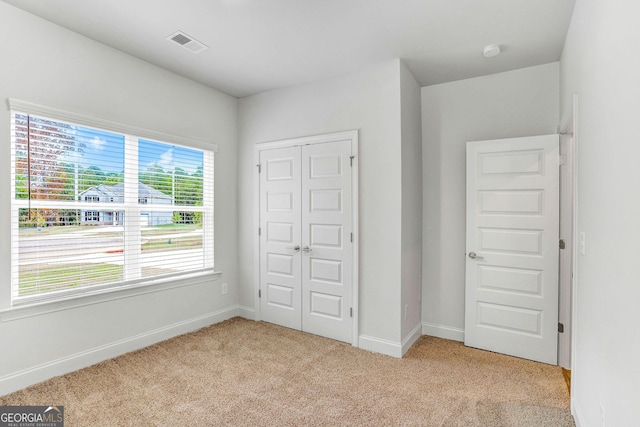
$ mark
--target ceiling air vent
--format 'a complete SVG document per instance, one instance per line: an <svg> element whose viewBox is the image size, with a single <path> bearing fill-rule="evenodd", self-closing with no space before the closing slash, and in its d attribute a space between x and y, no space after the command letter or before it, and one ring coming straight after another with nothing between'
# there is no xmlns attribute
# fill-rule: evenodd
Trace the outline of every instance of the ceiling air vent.
<svg viewBox="0 0 640 427"><path fill-rule="evenodd" d="M167 39L174 42L193 53L198 53L208 48L207 46L193 38L181 31L179 31L167 37Z"/></svg>

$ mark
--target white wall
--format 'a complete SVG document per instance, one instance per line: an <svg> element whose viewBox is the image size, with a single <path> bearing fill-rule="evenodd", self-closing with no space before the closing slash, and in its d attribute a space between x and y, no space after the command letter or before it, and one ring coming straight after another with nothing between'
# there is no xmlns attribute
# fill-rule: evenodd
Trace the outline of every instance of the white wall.
<svg viewBox="0 0 640 427"><path fill-rule="evenodd" d="M451 339L464 340L465 243L466 142L471 141L556 133L558 124L559 70L558 62L545 65L422 88L422 109L424 200L422 280L422 320L424 333Z"/></svg>
<svg viewBox="0 0 640 427"><path fill-rule="evenodd" d="M402 187L402 225L401 262L402 266L401 277L401 315L403 350L407 350L421 334L421 297L422 267L422 196L423 188L422 181L421 89L413 76L402 61L400 74L401 90L401 133Z"/></svg>
<svg viewBox="0 0 640 427"><path fill-rule="evenodd" d="M561 112L565 117L571 110L573 92L578 94L578 107L575 113L575 128L578 153L578 231L586 234L586 253L578 256L574 340L572 374L572 402L578 426L601 426L601 406L607 426L636 425L640 417L640 327L640 309L640 265L638 261L640 234L640 148L638 126L640 115L640 56L638 52L640 3L630 0L613 1L581 0L577 2L561 60Z"/></svg>
<svg viewBox="0 0 640 427"><path fill-rule="evenodd" d="M10 206L9 171L10 145L9 110L0 107L0 184L0 306L0 337L2 350L0 354L0 395L29 384L82 366L233 315L237 299L236 178L237 149L236 144L237 100L107 47L0 2L0 100L16 97L154 130L211 142L220 146L216 158L216 228L216 268L224 272L217 282L209 278L203 283L192 282L189 286L40 314L33 311L6 311L10 305ZM220 283L229 283L229 295L221 296Z"/></svg>
<svg viewBox="0 0 640 427"><path fill-rule="evenodd" d="M384 350L399 351L401 328L400 320L401 222L401 149L400 98L400 60L395 60L369 67L361 71L322 81L264 93L244 98L239 101L239 124L240 160L238 173L240 190L239 275L241 285L240 304L253 310L254 304L253 249L255 234L253 224L254 144L262 142L355 129L359 130L359 214L360 282L359 309L360 345L378 345Z"/></svg>

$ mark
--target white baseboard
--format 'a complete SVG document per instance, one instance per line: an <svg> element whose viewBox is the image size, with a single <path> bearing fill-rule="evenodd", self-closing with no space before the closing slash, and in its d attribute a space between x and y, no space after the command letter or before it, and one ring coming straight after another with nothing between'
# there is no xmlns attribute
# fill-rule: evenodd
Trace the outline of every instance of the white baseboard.
<svg viewBox="0 0 640 427"><path fill-rule="evenodd" d="M237 315L246 319L251 320L256 320L256 313L254 308L245 306L238 305L237 308L238 312Z"/></svg>
<svg viewBox="0 0 640 427"><path fill-rule="evenodd" d="M38 365L0 377L0 396L2 396L56 376L62 375L100 362L156 343L186 333L223 321L241 314L238 306L233 306L216 312L190 319L97 347L91 348L84 351Z"/></svg>
<svg viewBox="0 0 640 427"><path fill-rule="evenodd" d="M425 322L422 322L422 334L457 341L464 342L464 330L459 328Z"/></svg>
<svg viewBox="0 0 640 427"><path fill-rule="evenodd" d="M359 348L370 351L387 355L392 357L401 358L403 354L402 351L402 344L400 343L363 335L359 335Z"/></svg>
<svg viewBox="0 0 640 427"><path fill-rule="evenodd" d="M584 421L583 415L579 405L576 399L572 397L571 400L571 413L574 418L575 424L576 422L576 427L586 427L587 425Z"/></svg>
<svg viewBox="0 0 640 427"><path fill-rule="evenodd" d="M402 342L402 355L404 355L415 342L419 339L422 334L422 326L419 322Z"/></svg>

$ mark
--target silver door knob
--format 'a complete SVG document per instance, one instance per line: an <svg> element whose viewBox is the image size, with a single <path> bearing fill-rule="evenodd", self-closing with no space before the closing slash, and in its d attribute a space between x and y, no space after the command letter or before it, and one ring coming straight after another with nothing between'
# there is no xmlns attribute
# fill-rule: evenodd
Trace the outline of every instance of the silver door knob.
<svg viewBox="0 0 640 427"><path fill-rule="evenodd" d="M302 249L303 252L308 253L312 251L312 250L313 249L308 246L304 246Z"/></svg>
<svg viewBox="0 0 640 427"><path fill-rule="evenodd" d="M468 254L469 258L474 259L483 259L483 257L478 255L474 252L471 252Z"/></svg>
<svg viewBox="0 0 640 427"><path fill-rule="evenodd" d="M301 246L297 245L293 247L290 247L287 249L291 249L295 251L295 252L299 252L300 251L300 247Z"/></svg>

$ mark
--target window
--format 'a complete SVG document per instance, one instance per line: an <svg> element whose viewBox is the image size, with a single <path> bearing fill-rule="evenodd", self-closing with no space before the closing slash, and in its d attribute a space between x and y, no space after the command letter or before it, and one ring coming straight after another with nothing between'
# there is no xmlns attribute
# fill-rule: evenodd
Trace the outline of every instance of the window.
<svg viewBox="0 0 640 427"><path fill-rule="evenodd" d="M85 221L87 222L91 222L95 221L95 222L99 221L99 211L85 211Z"/></svg>
<svg viewBox="0 0 640 427"><path fill-rule="evenodd" d="M19 101L10 100L12 152L11 161L12 213L12 302L16 304L37 300L64 298L75 293L148 283L161 278L176 277L213 270L213 150L202 148L203 143L181 144L166 141L180 138L158 134L125 126L105 121L105 128L92 125L98 120L68 113L73 120L65 120L65 113L53 109L39 108L52 112L51 116L33 113Z"/></svg>

